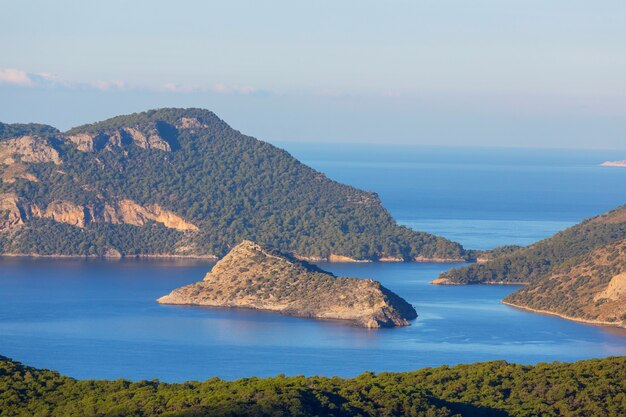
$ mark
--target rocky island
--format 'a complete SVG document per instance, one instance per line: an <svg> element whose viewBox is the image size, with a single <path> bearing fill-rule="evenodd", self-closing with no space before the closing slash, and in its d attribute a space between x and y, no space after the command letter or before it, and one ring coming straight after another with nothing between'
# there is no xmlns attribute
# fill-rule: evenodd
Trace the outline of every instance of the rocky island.
<svg viewBox="0 0 626 417"><path fill-rule="evenodd" d="M620 161L606 161L599 165L606 167L626 167L626 160L622 160Z"/></svg>
<svg viewBox="0 0 626 417"><path fill-rule="evenodd" d="M410 320L417 317L416 311L409 303L374 280L338 277L304 261L250 241L243 241L217 263L202 281L179 288L156 300L162 304L247 308L273 311L292 316L323 319L347 320L356 325L371 328L407 326Z"/></svg>

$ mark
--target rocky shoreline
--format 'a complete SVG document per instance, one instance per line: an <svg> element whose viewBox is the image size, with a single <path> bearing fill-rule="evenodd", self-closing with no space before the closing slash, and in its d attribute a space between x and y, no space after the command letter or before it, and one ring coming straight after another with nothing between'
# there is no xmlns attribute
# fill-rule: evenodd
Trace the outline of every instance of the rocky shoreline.
<svg viewBox="0 0 626 417"><path fill-rule="evenodd" d="M626 325L624 325L619 322L613 322L597 320L592 320L580 318L546 310L536 309L527 306L519 305L503 300L501 300L501 303L512 307L531 312L541 314L555 316L564 319L581 323L594 325L615 327L620 328L626 329Z"/></svg>

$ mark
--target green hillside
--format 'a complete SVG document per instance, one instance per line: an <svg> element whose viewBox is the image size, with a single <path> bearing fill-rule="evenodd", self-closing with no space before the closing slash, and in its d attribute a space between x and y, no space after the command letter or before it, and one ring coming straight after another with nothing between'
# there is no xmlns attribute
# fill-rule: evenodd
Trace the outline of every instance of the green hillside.
<svg viewBox="0 0 626 417"><path fill-rule="evenodd" d="M458 416L473 417L554 417L558 416L581 417L623 417L626 413L626 356L567 363L558 363L524 366L498 361L421 370L407 373L366 373L352 379L317 377L297 377L251 378L228 382L215 378L202 382L187 382L180 384L161 383L157 380L134 382L120 379L113 381L76 380L51 371L34 369L0 356L0 417L57 416L61 417L168 416L172 417L229 416L405 416L438 417Z"/></svg>
<svg viewBox="0 0 626 417"><path fill-rule="evenodd" d="M454 269L440 275L438 283L466 284L485 283L531 283L540 279L558 266L567 262L573 262L580 257L588 254L595 249L608 244L614 243L626 237L626 206L622 206L605 214L586 220L551 237L526 247L512 250L494 250L495 256L490 257L487 262Z"/></svg>
<svg viewBox="0 0 626 417"><path fill-rule="evenodd" d="M15 254L114 256L123 255L222 256L235 244L245 239L268 244L303 257L327 259L331 254L358 259L401 258L405 260L442 259L464 260L470 257L460 245L439 237L399 226L382 205L377 195L337 183L298 161L285 151L234 130L212 113L202 109L161 109L111 119L59 133L44 127L32 125L3 125L3 138L0 147L0 253Z"/></svg>

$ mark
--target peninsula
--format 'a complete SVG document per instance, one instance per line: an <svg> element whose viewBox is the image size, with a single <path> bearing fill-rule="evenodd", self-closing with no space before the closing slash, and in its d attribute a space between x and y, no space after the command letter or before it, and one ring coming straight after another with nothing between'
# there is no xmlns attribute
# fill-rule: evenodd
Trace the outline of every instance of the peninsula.
<svg viewBox="0 0 626 417"><path fill-rule="evenodd" d="M202 281L179 288L157 300L160 304L192 305L218 307L235 307L274 311L287 315L310 318L346 320L363 327L371 328L407 326L410 320L417 317L416 311L409 303L374 280L338 277L292 256L249 241L243 241L217 263Z"/></svg>
<svg viewBox="0 0 626 417"><path fill-rule="evenodd" d="M525 287L511 294L502 301L506 304L541 313L551 314L581 322L626 327L626 206L622 206L603 214L586 220L537 243L521 248L496 249L485 255L485 262L454 269L443 273L432 283L442 285L485 284L525 284Z"/></svg>
<svg viewBox="0 0 626 417"><path fill-rule="evenodd" d="M346 262L359 261L468 261L473 255L459 244L428 233L418 232L398 224L383 206L377 194L339 183L305 165L283 150L237 131L208 110L166 108L122 116L60 132L53 127L35 124L0 124L0 255L111 257L190 257L218 259L242 239L263 242L304 259Z"/></svg>

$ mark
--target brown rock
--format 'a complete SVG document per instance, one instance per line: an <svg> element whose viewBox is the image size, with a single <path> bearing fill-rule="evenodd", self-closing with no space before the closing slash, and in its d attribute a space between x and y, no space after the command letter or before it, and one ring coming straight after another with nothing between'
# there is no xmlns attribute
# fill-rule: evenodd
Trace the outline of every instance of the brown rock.
<svg viewBox="0 0 626 417"><path fill-rule="evenodd" d="M10 165L21 162L26 163L37 163L52 162L58 165L62 164L59 154L50 144L46 138L34 136L23 136L21 137L0 141L0 164L6 165Z"/></svg>
<svg viewBox="0 0 626 417"><path fill-rule="evenodd" d="M313 318L347 320L361 326L370 328L404 326L409 325L408 321L418 316L410 304L375 281L367 279L340 278L289 255L282 254L249 241L245 241L232 249L229 254L219 261L205 277L203 281L180 288L157 300L161 304L195 305L221 307L236 307L275 311L288 315Z"/></svg>

